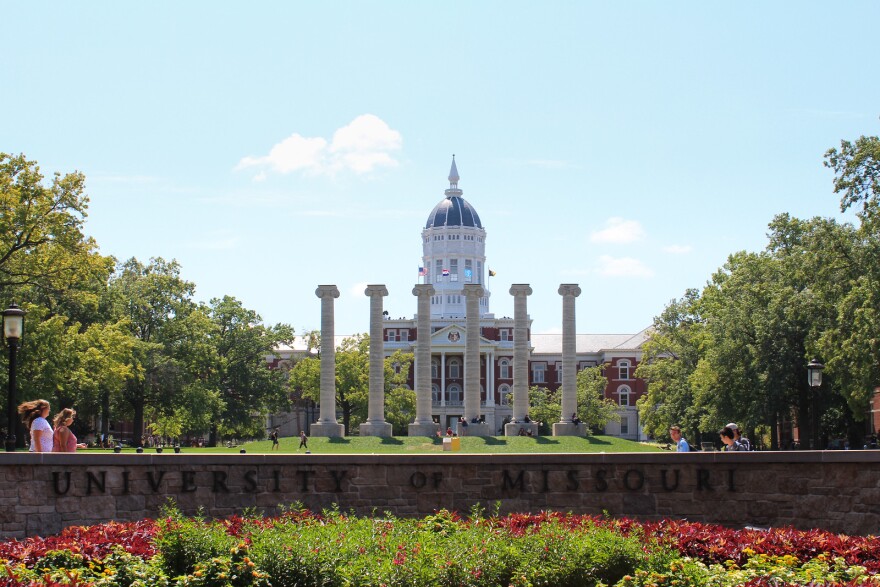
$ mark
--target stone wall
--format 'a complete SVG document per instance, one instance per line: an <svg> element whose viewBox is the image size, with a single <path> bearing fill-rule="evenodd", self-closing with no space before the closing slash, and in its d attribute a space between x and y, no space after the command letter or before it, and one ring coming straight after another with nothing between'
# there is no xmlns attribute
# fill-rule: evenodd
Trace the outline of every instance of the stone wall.
<svg viewBox="0 0 880 587"><path fill-rule="evenodd" d="M720 523L736 527L789 525L806 529L815 527L852 534L880 534L880 451L742 453L651 453L476 455L449 453L425 455L358 455L94 454L0 454L0 538L51 534L66 526L158 516L161 507L171 497L186 514L203 507L209 516L222 517L256 507L270 514L297 502L315 511L335 505L362 514L390 511L399 516L421 516L443 508L465 512L477 503L491 512L499 502L501 513L552 510L654 519L665 517Z"/></svg>

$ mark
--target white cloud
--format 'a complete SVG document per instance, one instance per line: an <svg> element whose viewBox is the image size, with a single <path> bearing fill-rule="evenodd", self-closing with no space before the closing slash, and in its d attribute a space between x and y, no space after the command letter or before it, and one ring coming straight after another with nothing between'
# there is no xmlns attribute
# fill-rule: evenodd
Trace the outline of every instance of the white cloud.
<svg viewBox="0 0 880 587"><path fill-rule="evenodd" d="M654 271L648 267L641 261L637 259L626 257L617 258L605 255L599 257L599 266L598 273L603 276L608 277L629 277L647 279L654 276Z"/></svg>
<svg viewBox="0 0 880 587"><path fill-rule="evenodd" d="M365 291L369 284L366 282L360 282L355 284L351 287L349 291L351 297L359 299L365 298Z"/></svg>
<svg viewBox="0 0 880 587"><path fill-rule="evenodd" d="M641 240L645 237L645 232L639 222L618 217L611 217L606 222L606 227L602 230L592 233L590 237L591 242L598 243L605 243L622 244L635 242Z"/></svg>
<svg viewBox="0 0 880 587"><path fill-rule="evenodd" d="M331 142L321 137L304 137L296 132L271 148L268 155L261 157L246 156L240 160L235 169L240 170L256 167L261 171L253 178L258 181L265 179L267 170L285 174L298 171L314 175L330 175L346 170L363 175L381 167L395 167L399 163L392 155L402 147L402 137L399 132L390 128L383 120L372 114L365 114L357 117L347 125L335 131Z"/></svg>
<svg viewBox="0 0 880 587"><path fill-rule="evenodd" d="M688 245L682 245L674 244L663 247L663 251L667 253L674 254L687 254L693 251L692 246Z"/></svg>

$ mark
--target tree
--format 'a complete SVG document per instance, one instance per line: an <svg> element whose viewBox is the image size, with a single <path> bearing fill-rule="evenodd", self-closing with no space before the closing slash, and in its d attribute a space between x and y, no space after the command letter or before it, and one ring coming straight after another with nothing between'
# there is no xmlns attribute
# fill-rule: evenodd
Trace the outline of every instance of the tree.
<svg viewBox="0 0 880 587"><path fill-rule="evenodd" d="M604 394L608 382L600 367L590 367L579 371L577 375L577 412L579 419L587 425L587 429L596 428L603 429L609 421L620 421L618 407L612 400L605 398Z"/></svg>
<svg viewBox="0 0 880 587"><path fill-rule="evenodd" d="M180 278L180 265L175 261L167 262L160 258L155 258L145 265L133 258L121 264L111 280L108 301L110 314L119 319L125 319L131 335L135 340L133 347L133 371L121 393L123 400L132 416L135 440L143 434L145 410L148 406L157 414L170 414L175 406L175 400L187 383L191 372L183 368L188 361L185 352L193 348L207 333L204 328L198 329L198 325L206 326L207 322L198 316L184 323L198 308L192 300L195 285Z"/></svg>
<svg viewBox="0 0 880 587"><path fill-rule="evenodd" d="M413 422L416 410L416 393L406 386L414 358L413 353L406 353L397 349L392 355L384 359L385 404L384 409L386 421L392 425L392 434L397 435L405 435L409 424Z"/></svg>
<svg viewBox="0 0 880 587"><path fill-rule="evenodd" d="M213 367L215 371L207 377L212 380L223 402L215 420L220 431L239 436L257 436L268 412L281 411L288 407L286 376L282 371L269 368L266 358L273 355L275 348L283 343L292 343L293 329L287 325L264 326L257 312L247 309L233 297L226 296L220 299L211 299L209 313L213 327L209 339L216 357Z"/></svg>

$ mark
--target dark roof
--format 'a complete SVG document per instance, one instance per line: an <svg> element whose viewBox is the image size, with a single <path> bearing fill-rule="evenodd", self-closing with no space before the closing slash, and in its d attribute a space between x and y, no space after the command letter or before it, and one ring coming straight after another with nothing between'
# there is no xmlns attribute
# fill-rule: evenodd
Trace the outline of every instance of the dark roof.
<svg viewBox="0 0 880 587"><path fill-rule="evenodd" d="M472 206L463 198L459 196L451 196L443 199L431 212L426 223L425 228L429 228L447 226L462 226L479 228L483 228L479 216Z"/></svg>

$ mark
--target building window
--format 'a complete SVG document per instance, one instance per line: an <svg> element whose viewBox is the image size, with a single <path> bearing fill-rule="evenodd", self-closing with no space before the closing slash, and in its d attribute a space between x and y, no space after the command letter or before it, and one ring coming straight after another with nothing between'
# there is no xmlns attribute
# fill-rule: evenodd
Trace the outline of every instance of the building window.
<svg viewBox="0 0 880 587"><path fill-rule="evenodd" d="M395 330L387 330L387 341L390 342L396 342L397 338L397 331Z"/></svg>
<svg viewBox="0 0 880 587"><path fill-rule="evenodd" d="M409 339L408 335L410 331L406 330L400 330L399 335L399 340L402 341L408 341Z"/></svg>
<svg viewBox="0 0 880 587"><path fill-rule="evenodd" d="M439 402L440 393L439 386L435 384L432 385L432 390L431 394L433 404L438 404Z"/></svg>
<svg viewBox="0 0 880 587"><path fill-rule="evenodd" d="M629 435L629 418L623 415L620 422L620 435Z"/></svg>
<svg viewBox="0 0 880 587"><path fill-rule="evenodd" d="M532 383L545 383L545 378L546 364L542 363L532 363Z"/></svg>
<svg viewBox="0 0 880 587"><path fill-rule="evenodd" d="M618 362L619 375L619 379L624 380L630 380L630 362L627 360L622 360Z"/></svg>
<svg viewBox="0 0 880 587"><path fill-rule="evenodd" d="M630 400L631 389L626 386L622 386L618 389L619 405L627 407L631 405Z"/></svg>
<svg viewBox="0 0 880 587"><path fill-rule="evenodd" d="M449 362L449 378L455 379L460 378L460 365L458 359L451 359Z"/></svg>
<svg viewBox="0 0 880 587"><path fill-rule="evenodd" d="M507 384L499 386L499 391L500 405L505 406L510 405L510 400L511 388Z"/></svg>
<svg viewBox="0 0 880 587"><path fill-rule="evenodd" d="M431 375L432 379L436 379L439 378L439 360L435 359L431 361Z"/></svg>
<svg viewBox="0 0 880 587"><path fill-rule="evenodd" d="M509 360L505 358L499 361L499 378L506 379L512 378L510 373L511 369L511 364Z"/></svg>
<svg viewBox="0 0 880 587"><path fill-rule="evenodd" d="M449 401L450 405L461 405L462 401L461 393L461 389L458 385L454 384L449 386L448 390L449 396Z"/></svg>
<svg viewBox="0 0 880 587"><path fill-rule="evenodd" d="M472 260L466 258L464 268L464 276L466 282L473 282L473 275Z"/></svg>
<svg viewBox="0 0 880 587"><path fill-rule="evenodd" d="M510 339L510 334L508 329L505 328L500 330L500 340L503 341L509 341Z"/></svg>
<svg viewBox="0 0 880 587"><path fill-rule="evenodd" d="M435 262L436 270L435 269L436 282L442 282L443 267L443 263L442 259L437 259Z"/></svg>

